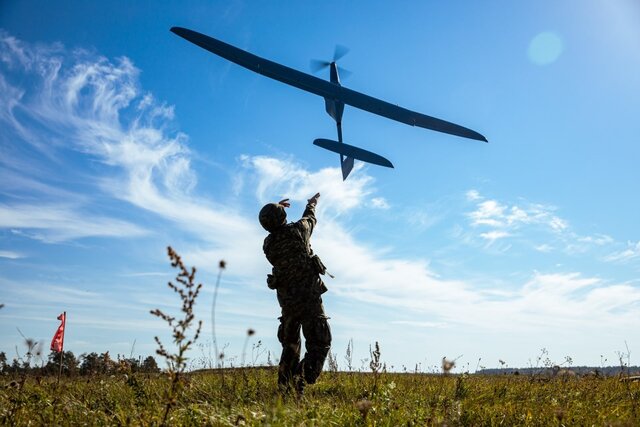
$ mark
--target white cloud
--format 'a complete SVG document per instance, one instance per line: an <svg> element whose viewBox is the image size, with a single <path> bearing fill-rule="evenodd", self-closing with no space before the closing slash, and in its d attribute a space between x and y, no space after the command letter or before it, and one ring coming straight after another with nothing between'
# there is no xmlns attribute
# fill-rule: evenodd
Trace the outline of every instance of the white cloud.
<svg viewBox="0 0 640 427"><path fill-rule="evenodd" d="M123 277L170 277L170 274L166 272L139 272L137 273L124 273L120 275Z"/></svg>
<svg viewBox="0 0 640 427"><path fill-rule="evenodd" d="M550 252L554 247L570 255L582 254L594 248L615 244L614 239L606 234L581 235L571 230L569 222L555 214L556 207L522 201L518 204L503 203L497 200L484 197L476 190L469 190L466 194L466 200L475 203L475 209L466 214L472 230L476 230L480 238L491 243L499 239L504 239L508 237L517 237L520 243L527 243L532 248L540 252ZM541 237L547 241L540 242ZM471 235L470 242L474 241Z"/></svg>
<svg viewBox="0 0 640 427"><path fill-rule="evenodd" d="M604 259L605 261L610 262L624 262L629 261L633 259L640 258L640 241L636 242L627 242L627 249L609 254Z"/></svg>
<svg viewBox="0 0 640 427"><path fill-rule="evenodd" d="M414 209L404 215L406 218L408 223L416 228L417 231L425 230L437 223L442 217L432 212L426 212L418 209Z"/></svg>
<svg viewBox="0 0 640 427"><path fill-rule="evenodd" d="M280 159L264 156L245 156L242 158L244 167L252 170L255 174L254 178L256 182L256 196L260 203L265 203L278 200L282 198L289 198L293 201L306 203L306 200L320 191L322 202L318 204L318 213L326 212L332 215L339 215L362 205L367 201L367 197L374 191L371 187L374 179L364 173L362 164L357 164L348 180L342 181L340 169L332 167L324 168L316 172L308 171L292 159Z"/></svg>
<svg viewBox="0 0 640 427"><path fill-rule="evenodd" d="M543 225L548 227L555 231L560 232L566 229L568 225L566 221L553 214L554 208L538 204L524 207L516 205L509 206L492 199L485 200L476 191L473 198L466 197L472 201L477 201L476 209L468 214L471 221L471 225L475 227L484 226L503 229L516 229L524 225Z"/></svg>
<svg viewBox="0 0 640 427"><path fill-rule="evenodd" d="M126 57L114 62L82 52L56 52L55 56L47 56L47 51L36 49L5 36L0 42L9 47L4 61L27 72L37 70L33 77L41 81L31 86L42 90L19 97L10 107L21 111L21 117L38 123L39 137L29 136L34 139L55 139L55 135L64 135L65 147L79 151L122 172L101 178L99 189L113 197L122 199L178 223L187 229L200 233L217 233L223 241L238 232L253 228L246 220L239 220L228 208L210 201L202 202L189 196L196 183L195 174L190 166L190 155L184 134L167 132L166 127L173 116L173 108L155 101L151 95L141 93L138 84L139 72ZM54 242L90 236L138 236L144 233L144 228L122 220L91 214L90 210L76 200L68 201L75 195L69 195L66 202L33 205L7 202L0 207L0 227L36 229L25 234L45 241ZM12 116L5 124L19 134L24 126ZM51 193L47 185L23 176L22 181Z"/></svg>
<svg viewBox="0 0 640 427"><path fill-rule="evenodd" d="M330 290L341 297L358 300L366 303L390 307L415 313L416 322L427 316L435 322L496 330L522 331L550 327L566 328L577 330L586 327L602 327L607 321L628 327L634 323L633 316L640 314L637 304L640 300L640 289L630 285L607 284L600 279L583 277L579 273L563 274L536 274L526 283L511 283L507 292L498 284L485 283L482 287L462 281L440 278L431 271L426 260L395 259L359 244L337 224L324 224L322 232L314 238L314 247L322 257L330 271L337 276L335 280L327 280ZM597 296L610 292L607 303L599 304ZM616 311L624 307L624 313Z"/></svg>
<svg viewBox="0 0 640 427"><path fill-rule="evenodd" d="M478 191L474 189L467 191L465 195L466 195L467 200L471 201L475 201L483 199L482 198L482 197Z"/></svg>
<svg viewBox="0 0 640 427"><path fill-rule="evenodd" d="M53 58L17 41L5 39L4 43L21 47L11 50L8 61L26 71L39 69L43 90L18 98L12 107L39 124L44 136L64 134L67 148L72 148L114 168L112 172L99 179L99 189L111 197L123 200L168 220L190 233L199 243L184 251L191 261L212 268L219 259L227 259L232 274L250 275L265 269L261 246L265 234L254 216L208 198L192 195L198 180L191 166L191 155L185 134L169 131L175 109L155 100L152 94L142 92L138 82L139 70L125 57L114 62L82 52L70 54L58 51ZM302 204L317 191L321 193L318 215L337 217L369 202L382 209L386 202L382 197L370 202L373 179L364 173L361 165L357 165L349 179L343 182L338 168L325 168L312 173L291 159L278 159L266 156L242 156L243 171L255 185L257 198L260 203L286 197ZM83 203L53 203L37 207L16 203L3 205L0 211L0 226L33 230L25 234L45 241L60 241L89 236L136 236L144 233L144 228L119 220L89 214ZM7 122L15 130L20 127L20 122Z"/></svg>
<svg viewBox="0 0 640 427"><path fill-rule="evenodd" d="M385 198L381 197L375 197L371 199L371 204L374 208L381 209L389 209L390 207L389 203L387 202Z"/></svg>
<svg viewBox="0 0 640 427"><path fill-rule="evenodd" d="M392 324L411 326L422 328L443 328L447 326L445 323L439 322L417 321L400 320L391 321Z"/></svg>
<svg viewBox="0 0 640 427"><path fill-rule="evenodd" d="M576 238L580 242L587 243L591 244L592 243L599 246L607 245L613 243L614 243L614 239L610 236L601 234L598 234L593 236L586 236Z"/></svg>
<svg viewBox="0 0 640 427"><path fill-rule="evenodd" d="M561 232L567 229L568 225L566 221L558 217L553 216L548 223L551 228L555 231L557 232Z"/></svg>
<svg viewBox="0 0 640 427"><path fill-rule="evenodd" d="M13 260L22 258L26 257L22 254L17 252L4 250L0 250L0 258L15 259Z"/></svg>
<svg viewBox="0 0 640 427"><path fill-rule="evenodd" d="M489 241L489 243L492 243L497 240L500 239L510 236L509 232L497 230L493 230L493 231L482 233L480 233L480 237Z"/></svg>
<svg viewBox="0 0 640 427"><path fill-rule="evenodd" d="M477 209L469 214L473 226L479 226L484 225L494 227L502 227L506 225L505 207L501 205L495 200L489 200L479 203Z"/></svg>
<svg viewBox="0 0 640 427"><path fill-rule="evenodd" d="M86 237L137 237L149 233L145 229L131 223L127 222L89 214L73 206L50 204L6 204L0 203L0 227L20 230L25 229L29 231L19 233L45 242L53 243Z"/></svg>
<svg viewBox="0 0 640 427"><path fill-rule="evenodd" d="M107 302L113 305L114 300L102 292L94 292L76 288L71 285L57 283L53 284L37 281L15 281L2 278L0 281L5 292L5 297L12 305L28 303L36 305L42 304L68 306L74 305L91 306L104 306Z"/></svg>

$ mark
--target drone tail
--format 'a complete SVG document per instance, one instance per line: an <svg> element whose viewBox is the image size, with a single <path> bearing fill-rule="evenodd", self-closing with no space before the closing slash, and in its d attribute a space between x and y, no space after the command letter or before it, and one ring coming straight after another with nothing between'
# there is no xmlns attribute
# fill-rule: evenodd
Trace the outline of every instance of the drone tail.
<svg viewBox="0 0 640 427"><path fill-rule="evenodd" d="M345 155L341 153L340 156L341 169L343 178L343 181L345 181L352 170L354 165L354 158ZM331 115L336 119L337 132L338 136L338 143L341 144L343 143L342 132L341 120L336 118L329 110L329 101L325 99L327 106L327 111ZM340 104L339 113L341 119L344 104ZM335 106L335 102L330 104Z"/></svg>
<svg viewBox="0 0 640 427"><path fill-rule="evenodd" d="M345 181L353 167L354 159L373 164L385 167L394 168L393 164L387 159L379 155L363 149L348 144L326 139L317 139L312 143L315 145L330 151L337 153L341 155L341 163L343 178Z"/></svg>
<svg viewBox="0 0 640 427"><path fill-rule="evenodd" d="M342 153L340 156L343 181L345 181L352 170L354 165L354 158L352 157L344 156Z"/></svg>

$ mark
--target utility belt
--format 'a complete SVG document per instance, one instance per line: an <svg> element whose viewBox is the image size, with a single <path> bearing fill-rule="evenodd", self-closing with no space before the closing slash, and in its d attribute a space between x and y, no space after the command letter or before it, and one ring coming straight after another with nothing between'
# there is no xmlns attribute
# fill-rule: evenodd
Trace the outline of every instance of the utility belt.
<svg viewBox="0 0 640 427"><path fill-rule="evenodd" d="M335 277L327 271L326 267L318 255L313 255L309 257L310 264L314 272L320 275L327 275L332 278ZM279 286L278 279L275 274L267 274L267 286L271 289L278 289ZM324 293L328 290L326 286L320 277L318 277L318 289L320 294Z"/></svg>

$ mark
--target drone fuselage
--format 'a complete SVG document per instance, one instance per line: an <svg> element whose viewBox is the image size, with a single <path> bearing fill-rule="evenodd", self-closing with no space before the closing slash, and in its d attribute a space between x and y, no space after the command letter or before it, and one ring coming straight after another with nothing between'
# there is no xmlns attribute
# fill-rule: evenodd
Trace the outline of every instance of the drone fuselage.
<svg viewBox="0 0 640 427"><path fill-rule="evenodd" d="M343 142L341 123L345 104L342 100L325 97L325 111L335 120L337 129L338 139L338 143L342 144ZM346 156L341 153L340 155L341 167L343 178L345 180L353 168L354 162L354 158L350 156ZM330 63L330 82L338 86L341 86L339 76L337 64L335 61Z"/></svg>
<svg viewBox="0 0 640 427"><path fill-rule="evenodd" d="M325 97L325 108L327 113L336 121L337 125L341 125L345 104L341 100L330 98ZM330 65L330 82L341 87L337 66L333 61ZM341 135L340 136L340 142L342 142Z"/></svg>

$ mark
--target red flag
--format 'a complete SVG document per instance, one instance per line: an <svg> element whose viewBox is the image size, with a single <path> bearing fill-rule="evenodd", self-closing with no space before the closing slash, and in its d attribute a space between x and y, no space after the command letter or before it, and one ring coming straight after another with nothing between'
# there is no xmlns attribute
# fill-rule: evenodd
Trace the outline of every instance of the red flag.
<svg viewBox="0 0 640 427"><path fill-rule="evenodd" d="M56 332L52 340L51 345L51 350L57 352L62 352L64 344L64 335L66 319L66 312L63 313L56 318L61 321L61 323Z"/></svg>

